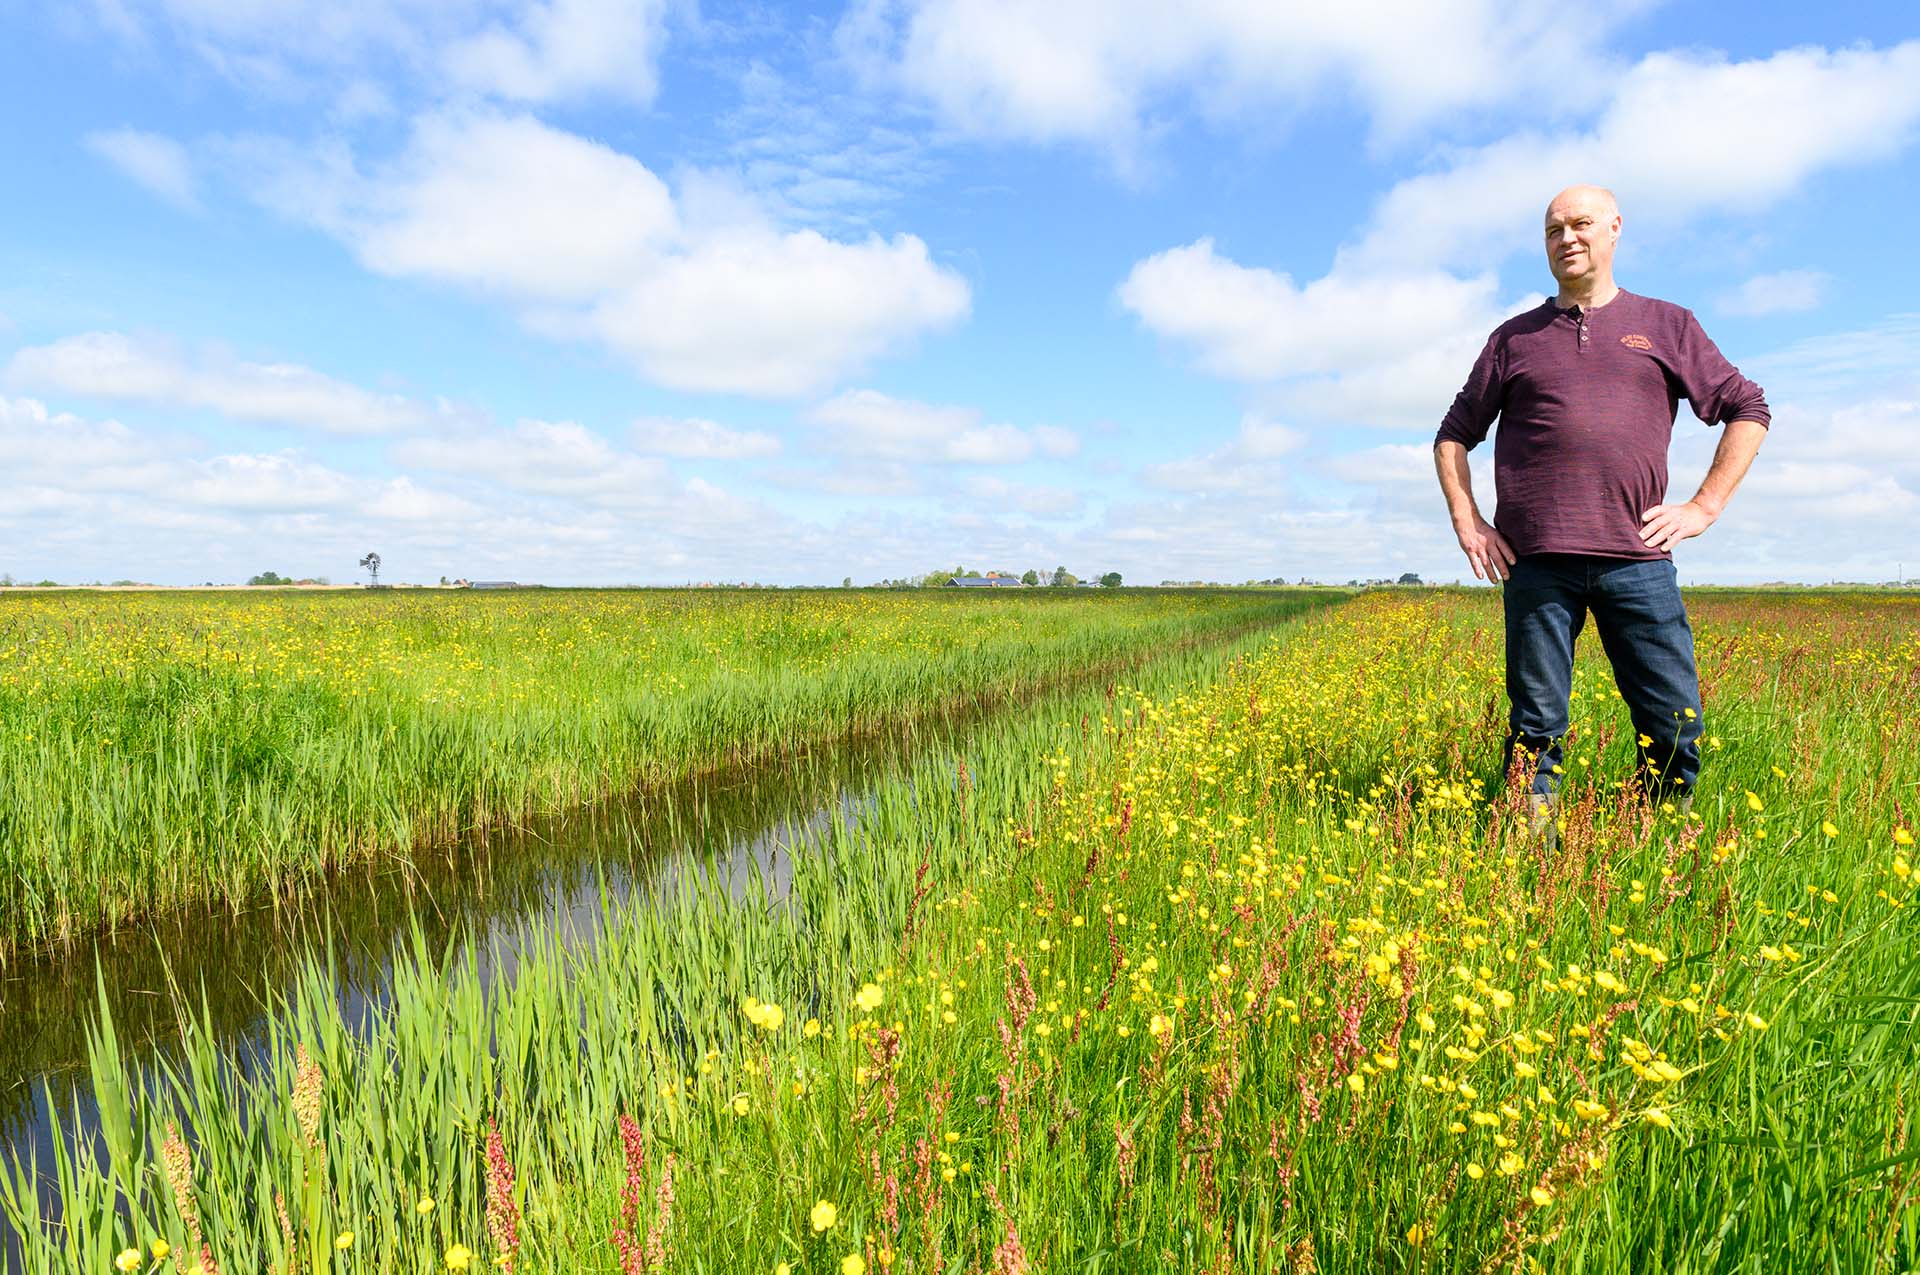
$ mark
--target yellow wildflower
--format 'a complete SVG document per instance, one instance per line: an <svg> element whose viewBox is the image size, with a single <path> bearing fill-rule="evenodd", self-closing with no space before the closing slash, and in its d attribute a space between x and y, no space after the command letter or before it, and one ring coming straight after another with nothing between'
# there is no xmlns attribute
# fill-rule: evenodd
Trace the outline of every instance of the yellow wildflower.
<svg viewBox="0 0 1920 1275"><path fill-rule="evenodd" d="M834 1227L837 1221L837 1210L834 1204L823 1199L817 1202L810 1213L810 1220L813 1230L817 1233L824 1232Z"/></svg>

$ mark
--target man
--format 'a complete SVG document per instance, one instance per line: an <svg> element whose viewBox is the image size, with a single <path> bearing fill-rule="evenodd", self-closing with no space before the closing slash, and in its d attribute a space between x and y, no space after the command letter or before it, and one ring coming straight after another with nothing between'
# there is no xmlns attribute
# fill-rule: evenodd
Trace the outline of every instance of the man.
<svg viewBox="0 0 1920 1275"><path fill-rule="evenodd" d="M1505 764L1523 747L1533 771L1530 798L1534 830L1553 837L1576 640L1590 611L1638 737L1641 783L1650 800L1690 807L1703 728L1692 637L1670 551L1676 543L1701 534L1717 519L1748 469L1771 423L1763 392L1723 357L1687 309L1617 288L1611 267L1623 223L1612 193L1596 186L1573 186L1556 196L1545 213L1545 250L1558 295L1495 329L1437 432L1435 463L1460 545L1478 578L1503 580L1508 691L1511 704ZM1693 499L1666 504L1667 456L1678 400L1685 397L1700 420L1725 427L1708 474ZM1482 517L1472 495L1467 455L1498 417L1494 468L1498 505L1491 525Z"/></svg>

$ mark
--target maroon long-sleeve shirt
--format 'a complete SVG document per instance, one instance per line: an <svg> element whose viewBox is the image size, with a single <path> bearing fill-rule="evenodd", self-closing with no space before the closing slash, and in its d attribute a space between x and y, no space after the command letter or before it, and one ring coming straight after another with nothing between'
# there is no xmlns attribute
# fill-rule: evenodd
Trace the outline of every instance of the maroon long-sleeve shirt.
<svg viewBox="0 0 1920 1275"><path fill-rule="evenodd" d="M1679 400L1685 398L1702 422L1721 424L1744 419L1771 425L1764 392L1724 358L1688 309L1622 290L1601 308L1561 310L1550 300L1503 323L1493 332L1438 430L1436 442L1452 440L1472 450L1499 418L1495 442L1496 528L1518 554L1575 553L1638 559L1670 558L1639 540L1643 511L1666 500L1668 451Z"/></svg>

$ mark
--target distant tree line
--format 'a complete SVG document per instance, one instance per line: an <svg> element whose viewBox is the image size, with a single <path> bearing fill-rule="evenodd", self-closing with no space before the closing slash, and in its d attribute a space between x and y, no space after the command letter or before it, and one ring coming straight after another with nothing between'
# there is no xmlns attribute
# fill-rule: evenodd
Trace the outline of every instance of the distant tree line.
<svg viewBox="0 0 1920 1275"><path fill-rule="evenodd" d="M266 571L249 578L246 583L250 586L267 586L328 585L331 581L326 577L310 577L297 579L281 575L273 571Z"/></svg>
<svg viewBox="0 0 1920 1275"><path fill-rule="evenodd" d="M990 577L1015 578L1011 571L970 569L962 566L949 569L937 569L918 576L881 579L869 587L904 589L909 588L941 588L954 579L976 579ZM1017 576L1021 584L1031 587L1073 587L1082 583L1081 578L1060 565L1049 571L1029 568ZM1109 571L1096 579L1103 587L1119 587L1122 582L1121 573ZM853 587L852 577L843 579L843 587Z"/></svg>

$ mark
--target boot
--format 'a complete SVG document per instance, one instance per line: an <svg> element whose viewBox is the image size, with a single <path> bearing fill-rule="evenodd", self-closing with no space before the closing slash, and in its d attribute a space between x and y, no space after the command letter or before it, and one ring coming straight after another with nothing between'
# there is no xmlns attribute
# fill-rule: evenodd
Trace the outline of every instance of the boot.
<svg viewBox="0 0 1920 1275"><path fill-rule="evenodd" d="M1557 849L1559 830L1557 824L1559 815L1558 804L1554 797L1531 792L1528 798L1529 820L1529 835L1543 840L1549 852Z"/></svg>

